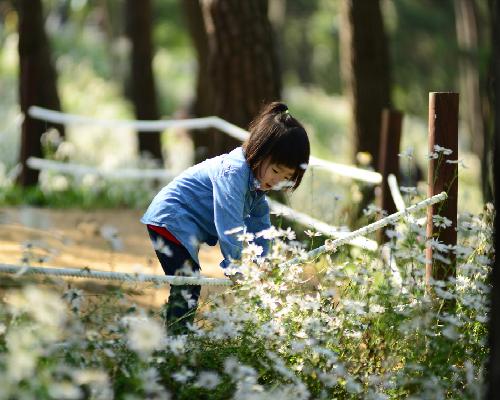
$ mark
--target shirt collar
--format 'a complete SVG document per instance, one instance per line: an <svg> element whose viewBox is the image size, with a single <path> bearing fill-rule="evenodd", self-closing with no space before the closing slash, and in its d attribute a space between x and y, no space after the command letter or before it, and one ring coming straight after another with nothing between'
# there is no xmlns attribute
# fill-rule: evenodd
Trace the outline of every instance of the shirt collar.
<svg viewBox="0 0 500 400"><path fill-rule="evenodd" d="M250 192L251 191L255 191L259 193L263 191L260 190L260 182L255 177L250 167L249 168L249 179L248 184Z"/></svg>
<svg viewBox="0 0 500 400"><path fill-rule="evenodd" d="M250 166L246 160L242 147L241 147L237 149L238 151L238 155L242 155L241 156L245 162L249 170L248 187L250 191L254 191L258 193L259 194L263 192L260 189L260 183L256 177L254 175L252 170Z"/></svg>

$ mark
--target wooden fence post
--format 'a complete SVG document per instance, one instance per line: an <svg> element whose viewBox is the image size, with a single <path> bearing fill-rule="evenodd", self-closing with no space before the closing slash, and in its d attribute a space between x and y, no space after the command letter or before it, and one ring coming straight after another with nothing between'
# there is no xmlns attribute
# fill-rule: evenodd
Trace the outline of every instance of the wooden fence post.
<svg viewBox="0 0 500 400"><path fill-rule="evenodd" d="M445 202L429 207L427 213L427 238L439 241L439 246L427 244L426 256L427 260L426 269L426 283L428 284L431 277L436 280L446 280L450 277L455 276L456 271L454 247L457 241L457 204L458 182L458 164L454 161L458 160L458 120L459 94L450 92L430 92L429 97L429 150L430 156L428 168L428 196L432 196L443 191L447 192L448 198ZM433 216L446 217L452 224L446 227L436 225L433 221ZM448 250L441 250L442 245L448 246Z"/></svg>
<svg viewBox="0 0 500 400"><path fill-rule="evenodd" d="M379 161L378 170L382 177L382 183L378 195L378 206L389 214L391 214L397 211L396 206L391 195L387 180L388 174L394 174L399 181L400 176L399 171L399 159L401 132L403 114L399 110L383 109L381 119L381 136L379 152ZM377 239L380 245L388 240L385 235L386 228L378 230Z"/></svg>

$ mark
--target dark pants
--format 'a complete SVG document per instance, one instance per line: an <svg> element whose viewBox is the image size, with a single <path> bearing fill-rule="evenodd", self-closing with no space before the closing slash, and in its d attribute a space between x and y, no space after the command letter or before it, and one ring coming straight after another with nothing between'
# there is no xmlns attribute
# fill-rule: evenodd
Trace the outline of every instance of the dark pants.
<svg viewBox="0 0 500 400"><path fill-rule="evenodd" d="M201 285L170 285L170 293L165 306L165 313L166 325L168 333L179 334L188 333L187 323L193 323L201 288ZM200 270L200 266L193 260L186 248L182 246L169 241L151 229L147 228L150 237L153 244L156 244L159 249L154 250L166 275L189 275ZM162 246L158 246L158 243L164 243L168 250L162 252Z"/></svg>

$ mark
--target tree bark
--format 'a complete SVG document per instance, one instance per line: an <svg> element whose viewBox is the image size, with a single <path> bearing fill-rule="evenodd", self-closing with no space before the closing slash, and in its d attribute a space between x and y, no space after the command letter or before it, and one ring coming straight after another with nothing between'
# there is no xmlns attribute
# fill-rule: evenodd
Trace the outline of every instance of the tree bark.
<svg viewBox="0 0 500 400"><path fill-rule="evenodd" d="M131 63L130 92L137 120L155 120L159 119L159 115L154 76L152 67L153 51L151 34L152 22L151 0L144 0L140 2L136 0L127 0L126 7L127 34L131 41ZM138 132L138 136L139 152L148 154L162 163L163 158L162 153L160 136L160 132Z"/></svg>
<svg viewBox="0 0 500 400"><path fill-rule="evenodd" d="M196 81L196 92L195 97L189 107L188 112L188 116L193 117L202 117L209 116L212 111L212 93L210 89L208 70L208 58L209 54L207 33L206 33L201 5L199 0L183 0L181 2L186 22L197 56L198 65ZM195 154L195 164L204 160L208 154L214 154L215 150L213 146L216 132L212 130L194 130L191 134L194 146Z"/></svg>
<svg viewBox="0 0 500 400"><path fill-rule="evenodd" d="M363 0L344 0L342 4L341 18L342 24L341 31L342 69L347 93L351 101L353 130L354 158L358 152L369 152L372 157L372 165L376 168L379 161L379 148L382 108L390 108L391 104L390 95L390 75L389 54L380 5L378 0L367 1Z"/></svg>
<svg viewBox="0 0 500 400"><path fill-rule="evenodd" d="M455 0L454 4L455 8L457 41L460 51L459 78L463 116L470 139L470 147L472 151L481 161L481 172L483 197L484 201L492 201L492 195L489 186L489 172L488 159L485 155L485 147L490 143L490 135L489 130L485 123L485 111L482 106L482 102L485 95L482 90L487 85L481 81L478 52L479 42L478 16L476 2L472 0Z"/></svg>
<svg viewBox="0 0 500 400"><path fill-rule="evenodd" d="M16 3L19 19L18 25L19 37L19 42L18 46L20 65L19 94L21 111L26 115L22 127L20 158L23 168L18 180L19 185L26 186L36 185L38 180L38 171L29 169L25 163L30 156L42 157L42 149L40 140L42 135L47 129L52 127L58 130L60 134L64 137L64 127L60 125L37 120L30 118L27 113L30 106L36 105L55 110L61 109L56 83L56 72L52 64L48 40L44 28L44 20L41 0L20 0Z"/></svg>
<svg viewBox="0 0 500 400"><path fill-rule="evenodd" d="M208 66L209 86L212 94L211 113L245 129L265 103L279 99L281 94L281 78L272 30L267 14L268 6L267 0L240 1L236 0L202 0L202 9L209 45ZM242 143L225 135L216 135L214 146L215 153L208 156L225 153Z"/></svg>
<svg viewBox="0 0 500 400"><path fill-rule="evenodd" d="M491 102L493 117L494 153L494 183L495 205L496 213L495 217L494 244L496 256L494 264L491 272L490 281L492 285L490 302L491 302L489 330L489 360L487 368L487 388L486 399L493 400L500 398L500 281L500 259L499 255L500 241L500 219L498 211L500 208L500 43L498 39L500 36L500 0L490 0L489 3L490 14L492 23L492 55L491 59L492 73Z"/></svg>

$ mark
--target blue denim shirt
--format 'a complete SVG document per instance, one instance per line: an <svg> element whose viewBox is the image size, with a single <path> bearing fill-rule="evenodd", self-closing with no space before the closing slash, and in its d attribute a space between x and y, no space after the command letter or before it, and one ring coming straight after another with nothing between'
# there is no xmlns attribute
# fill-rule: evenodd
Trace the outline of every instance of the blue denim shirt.
<svg viewBox="0 0 500 400"><path fill-rule="evenodd" d="M198 253L200 243L206 243L213 246L219 241L224 260L220 264L222 268L229 267L231 259L241 258L242 243L238 241L235 234L224 233L238 227L246 228L246 232L257 233L270 227L269 207L263 191L259 190L259 183L255 178L245 158L242 147L239 147L229 153L205 161L187 169L166 186L157 194L141 219L142 223L164 227L172 233L189 252L194 261L199 264ZM268 249L268 241L261 237L256 239L255 243L263 247L265 255Z"/></svg>

